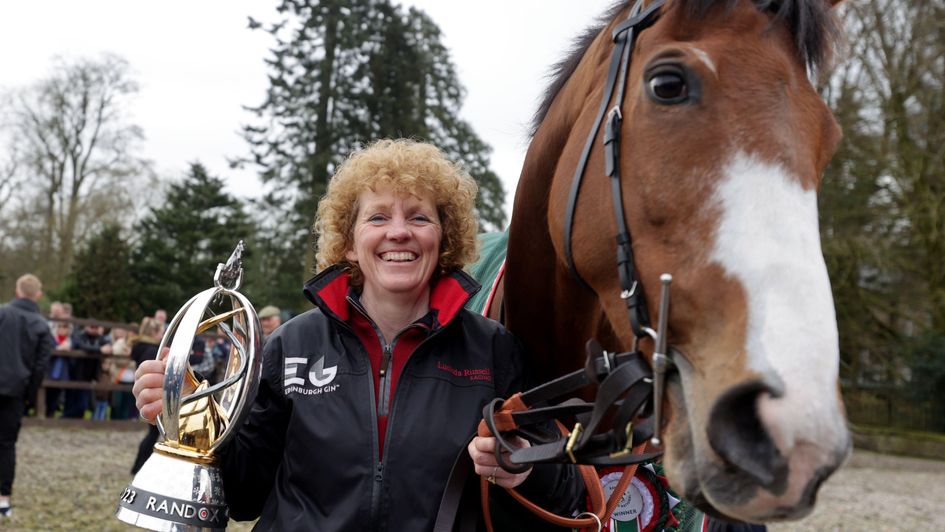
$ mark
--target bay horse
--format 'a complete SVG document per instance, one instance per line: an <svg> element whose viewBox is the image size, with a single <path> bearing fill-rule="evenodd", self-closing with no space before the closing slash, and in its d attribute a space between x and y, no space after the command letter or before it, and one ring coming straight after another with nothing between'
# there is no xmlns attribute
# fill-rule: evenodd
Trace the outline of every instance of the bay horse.
<svg viewBox="0 0 945 532"><path fill-rule="evenodd" d="M595 337L609 351L630 351L642 326L628 319L627 295L646 296L633 320L655 316L661 273L674 276L668 335L675 370L668 375L664 411L664 463L672 489L709 513L751 522L799 518L811 511L819 486L847 457L851 446L838 385L838 334L832 295L819 237L817 195L821 175L841 137L839 127L807 76L828 58L836 33L831 0L641 0L640 11L653 10L646 26L637 27L622 90L603 103L616 31L625 33L631 2L619 1L578 44L572 56L560 64L539 111L514 200L504 281L504 322L525 344L540 383L582 366L585 340ZM620 252L635 278L636 286L621 285L616 258ZM618 116L615 132L607 132L599 117L605 107ZM623 252L614 238L625 224L628 233ZM618 134L616 150L604 146L603 135ZM654 345L645 335L639 346L651 357Z"/></svg>

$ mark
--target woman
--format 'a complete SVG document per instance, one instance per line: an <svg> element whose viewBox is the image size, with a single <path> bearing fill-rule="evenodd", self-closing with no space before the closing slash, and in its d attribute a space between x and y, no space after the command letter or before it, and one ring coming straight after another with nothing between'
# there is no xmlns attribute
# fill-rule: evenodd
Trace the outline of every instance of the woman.
<svg viewBox="0 0 945 532"><path fill-rule="evenodd" d="M495 438L473 438L483 405L496 396L506 397L523 386L518 342L498 324L463 309L464 302L480 287L460 269L476 256L475 182L460 168L447 160L436 147L408 140L385 140L352 155L338 170L317 210L318 273L304 288L316 308L287 322L266 341L263 357L263 375L252 413L223 453L223 480L231 517L243 520L261 516L257 528L267 530L432 530L452 465L467 451L473 460L475 472L502 487L515 487L564 514L576 509L582 489L570 467L548 466L513 475L497 467L493 453ZM153 420L159 411L163 362L143 363L135 387L138 405L145 419ZM477 490L467 490L473 509L478 502ZM503 490L494 490L497 503L502 504Z"/></svg>

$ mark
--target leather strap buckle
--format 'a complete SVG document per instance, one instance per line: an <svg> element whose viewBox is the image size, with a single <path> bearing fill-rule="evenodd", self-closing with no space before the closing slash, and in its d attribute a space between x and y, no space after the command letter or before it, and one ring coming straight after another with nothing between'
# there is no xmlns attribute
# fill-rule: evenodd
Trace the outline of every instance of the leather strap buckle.
<svg viewBox="0 0 945 532"><path fill-rule="evenodd" d="M609 454L609 458L618 458L630 455L633 449L633 426L632 422L628 422L625 427L626 441L623 449Z"/></svg>
<svg viewBox="0 0 945 532"><path fill-rule="evenodd" d="M583 428L580 422L577 422L574 427L569 436L565 446L565 450L572 463L577 464L577 460L573 452L573 448L583 429Z"/></svg>

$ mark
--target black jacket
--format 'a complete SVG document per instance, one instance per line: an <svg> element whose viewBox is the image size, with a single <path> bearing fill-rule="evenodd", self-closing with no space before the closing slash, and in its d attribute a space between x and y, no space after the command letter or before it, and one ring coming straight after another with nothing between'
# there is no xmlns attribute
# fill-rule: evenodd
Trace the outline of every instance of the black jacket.
<svg viewBox="0 0 945 532"><path fill-rule="evenodd" d="M366 351L347 322L348 274L329 268L307 284L305 293L318 307L287 322L270 337L264 347L262 380L252 411L233 442L223 452L223 481L231 516L241 521L260 517L257 530L394 531L431 531L452 466L473 436L485 403L497 396L507 397L522 386L521 352L517 340L497 323L461 308L478 285L461 271L438 281L431 299L443 299L438 306L431 303L432 331L408 359L392 399L383 456L379 458L373 376ZM551 504L553 510L570 513L580 502L583 488L571 466L538 466L521 487L523 492ZM477 490L466 490L464 497L474 497L478 504Z"/></svg>
<svg viewBox="0 0 945 532"><path fill-rule="evenodd" d="M130 353L130 358L135 361L136 366L140 366L144 361L158 358L157 357L159 345L146 340L139 340L133 344Z"/></svg>
<svg viewBox="0 0 945 532"><path fill-rule="evenodd" d="M102 363L100 358L80 358L74 357L69 359L70 376L73 380L80 381L94 381L98 380L101 373L101 367ZM105 335L92 336L86 333L84 329L80 329L71 335L71 341L72 349L84 352L88 354L101 355L101 347L110 343Z"/></svg>
<svg viewBox="0 0 945 532"><path fill-rule="evenodd" d="M21 397L32 404L44 376L50 353L55 344L47 322L39 312L38 304L29 299L22 298L12 300L9 304L0 308L0 396Z"/></svg>

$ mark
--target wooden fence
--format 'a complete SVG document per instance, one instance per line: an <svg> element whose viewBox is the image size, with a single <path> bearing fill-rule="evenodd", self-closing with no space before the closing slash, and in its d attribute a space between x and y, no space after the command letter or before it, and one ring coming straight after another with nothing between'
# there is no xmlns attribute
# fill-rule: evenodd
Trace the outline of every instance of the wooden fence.
<svg viewBox="0 0 945 532"><path fill-rule="evenodd" d="M61 380L56 380L45 378L41 384L37 397L37 402L35 412L36 418L41 420L46 418L46 388L67 390L68 389L89 390L93 392L102 391L110 393L115 392L126 392L131 393L133 384L112 383L110 373L101 370L97 381ZM50 365L53 357L59 357L89 359L95 359L101 364L105 360L128 361L128 356L118 355L92 354L77 350L53 350L50 359ZM127 330L133 334L137 332L136 327L131 324L111 322L93 319L71 318L51 320L51 321L71 323L75 326L99 325L109 329L119 328ZM57 422L61 418L54 418Z"/></svg>
<svg viewBox="0 0 945 532"><path fill-rule="evenodd" d="M844 389L843 393L848 419L855 424L892 428L904 430L945 434L945 402L939 397L918 398L908 393L908 389L892 386L875 386L867 388Z"/></svg>

